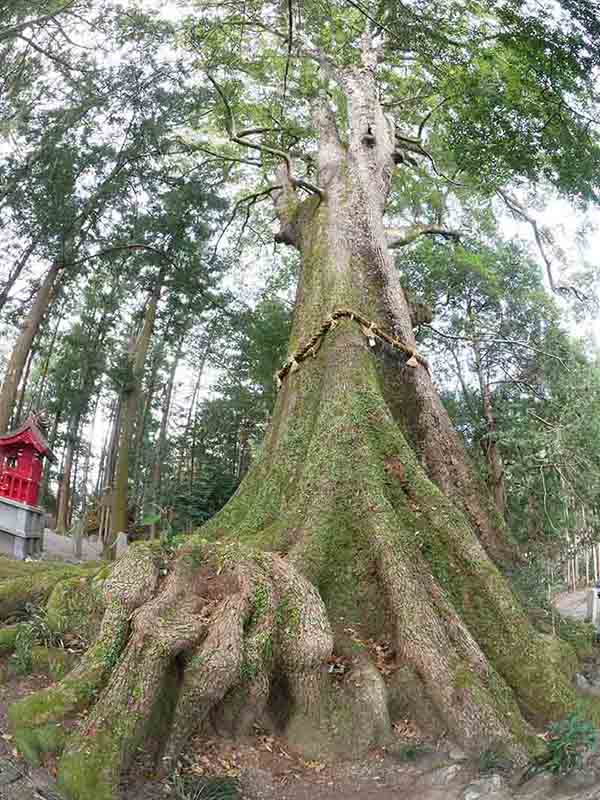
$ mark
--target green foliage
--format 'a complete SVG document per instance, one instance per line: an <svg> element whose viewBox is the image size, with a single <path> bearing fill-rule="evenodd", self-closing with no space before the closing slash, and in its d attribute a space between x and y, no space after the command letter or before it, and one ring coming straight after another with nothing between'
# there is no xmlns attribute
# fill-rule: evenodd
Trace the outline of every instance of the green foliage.
<svg viewBox="0 0 600 800"><path fill-rule="evenodd" d="M426 746L417 742L400 745L402 746L393 750L394 756L401 761L406 762L412 762L418 760L418 758L424 755L429 751Z"/></svg>
<svg viewBox="0 0 600 800"><path fill-rule="evenodd" d="M575 712L568 717L550 726L547 742L548 748L548 754L541 763L542 768L555 774L565 774L581 767L585 756L596 744L597 734L593 724L583 719Z"/></svg>
<svg viewBox="0 0 600 800"><path fill-rule="evenodd" d="M185 776L176 773L171 780L176 800L241 800L242 796L239 782L236 778L224 777L208 777L204 778Z"/></svg>
<svg viewBox="0 0 600 800"><path fill-rule="evenodd" d="M33 663L33 649L35 645L42 645L46 647L52 647L60 643L60 639L51 628L48 623L45 609L28 604L26 608L27 621L19 625L14 642L14 651L11 658L11 663L18 675L26 675L32 671Z"/></svg>
<svg viewBox="0 0 600 800"><path fill-rule="evenodd" d="M478 761L479 772L483 775L501 772L508 772L512 768L513 764L501 745L499 746L486 749L480 755Z"/></svg>
<svg viewBox="0 0 600 800"><path fill-rule="evenodd" d="M26 675L30 673L32 668L32 651L33 647L36 642L36 636L34 628L28 625L24 625L20 627L16 637L14 651L11 660L15 670L18 675Z"/></svg>

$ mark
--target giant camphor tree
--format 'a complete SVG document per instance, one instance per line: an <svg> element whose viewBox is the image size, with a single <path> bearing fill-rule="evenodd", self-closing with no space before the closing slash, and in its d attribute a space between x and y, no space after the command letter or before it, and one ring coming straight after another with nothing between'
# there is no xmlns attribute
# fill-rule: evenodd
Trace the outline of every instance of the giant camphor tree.
<svg viewBox="0 0 600 800"><path fill-rule="evenodd" d="M522 2L369 2L362 0L201 3L185 29L214 92L214 107L223 128L212 149L244 172L253 165L262 179L240 208L271 197L279 223L276 240L298 250L300 271L288 361L279 374L281 387L262 451L230 503L178 552L168 555L146 545L135 547L107 573L87 582L90 596L104 613L96 639L75 670L59 684L12 707L10 714L18 746L30 754L63 747L59 778L69 798L115 798L119 779L141 740L157 728L157 711L166 707L163 764L173 763L193 728L210 721L217 730L244 731L257 720L270 723L307 749L356 751L387 738L392 691L376 668L367 643L389 638L412 681L416 716L424 706L463 747L476 752L501 744L518 761L537 748L533 725L568 714L574 708L576 655L566 641L536 632L500 569L513 558L512 546L487 492L475 478L414 339L411 314L391 252L427 235L456 240L464 197L477 197L492 210L497 193L546 181L581 203L594 199L600 151L593 114L599 24L592 2L557 2L545 11ZM420 176L450 196L436 214L417 213L402 193ZM351 659L350 679L333 685L324 666L333 653ZM55 725L85 707L90 711L65 744ZM56 589L50 607L69 609L69 592L84 593L81 582Z"/></svg>

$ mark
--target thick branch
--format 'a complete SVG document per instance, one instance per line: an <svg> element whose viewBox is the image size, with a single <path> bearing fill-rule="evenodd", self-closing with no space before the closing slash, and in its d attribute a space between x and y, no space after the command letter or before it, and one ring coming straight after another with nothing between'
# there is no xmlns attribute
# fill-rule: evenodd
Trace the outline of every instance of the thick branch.
<svg viewBox="0 0 600 800"><path fill-rule="evenodd" d="M557 288L553 276L551 260L546 252L545 244L552 246L552 238L548 232L540 228L536 220L528 214L522 204L513 196L504 190L498 188L497 193L502 199L510 210L517 216L528 223L532 228L537 246L545 265L548 279L551 290L555 292Z"/></svg>
<svg viewBox="0 0 600 800"><path fill-rule="evenodd" d="M413 242L421 236L426 235L439 235L447 239L456 241L460 241L460 234L456 231L437 224L417 224L404 228L386 230L387 242L388 249L396 249L401 248Z"/></svg>
<svg viewBox="0 0 600 800"><path fill-rule="evenodd" d="M502 189L498 189L497 193L501 198L512 213L526 222L531 226L538 249L546 268L546 272L550 288L552 292L560 294L573 294L580 302L584 302L587 298L574 286L560 286L555 283L552 267L552 261L546 250L546 246L555 248L555 244L551 232L546 229L541 227L535 219L529 215L522 204L512 195Z"/></svg>

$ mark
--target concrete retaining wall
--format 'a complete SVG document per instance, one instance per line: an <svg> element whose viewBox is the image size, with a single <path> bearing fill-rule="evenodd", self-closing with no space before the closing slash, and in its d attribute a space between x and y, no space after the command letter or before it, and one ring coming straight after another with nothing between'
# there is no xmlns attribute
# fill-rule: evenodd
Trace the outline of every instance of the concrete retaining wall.
<svg viewBox="0 0 600 800"><path fill-rule="evenodd" d="M28 556L35 556L41 554L43 547L43 540L45 515L42 509L1 497L0 502L0 553L11 556L17 559L21 560Z"/></svg>

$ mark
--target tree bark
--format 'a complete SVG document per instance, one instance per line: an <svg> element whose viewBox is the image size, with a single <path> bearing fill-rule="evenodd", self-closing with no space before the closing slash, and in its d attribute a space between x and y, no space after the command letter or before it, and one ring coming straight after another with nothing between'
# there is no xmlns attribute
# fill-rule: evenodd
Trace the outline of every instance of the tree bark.
<svg viewBox="0 0 600 800"><path fill-rule="evenodd" d="M181 340L173 360L163 398L161 421L156 447L152 475L152 495L155 513L160 505L162 487L163 463L166 452L166 445L168 425L171 412L176 371L181 357L183 340ZM156 523L153 522L151 526L151 538L156 538Z"/></svg>
<svg viewBox="0 0 600 800"><path fill-rule="evenodd" d="M496 507L500 516L504 519L505 507L504 466L497 442L497 427L488 375L486 375L479 347L474 341L475 364L480 388L483 416L485 421L486 433L481 443L486 462L488 477L488 485L492 493Z"/></svg>
<svg viewBox="0 0 600 800"><path fill-rule="evenodd" d="M161 267L152 292L147 304L141 331L134 341L129 357L129 376L122 395L120 430L111 513L111 536L113 543L120 532L126 532L128 528L128 489L130 462L130 449L139 406L140 390L147 354L154 329L157 307L161 292L165 269ZM104 549L103 557L110 557L114 553L110 543Z"/></svg>
<svg viewBox="0 0 600 800"><path fill-rule="evenodd" d="M62 535L66 534L69 527L69 513L71 493L71 476L73 465L75 450L78 444L77 435L79 429L80 419L80 413L75 413L70 420L66 436L66 444L64 460L58 496L59 500L58 504L56 528L57 532Z"/></svg>
<svg viewBox="0 0 600 800"><path fill-rule="evenodd" d="M38 330L51 302L55 286L62 269L62 263L55 262L47 272L30 311L13 348L0 393L0 434L6 432L13 410L19 385L31 347Z"/></svg>

